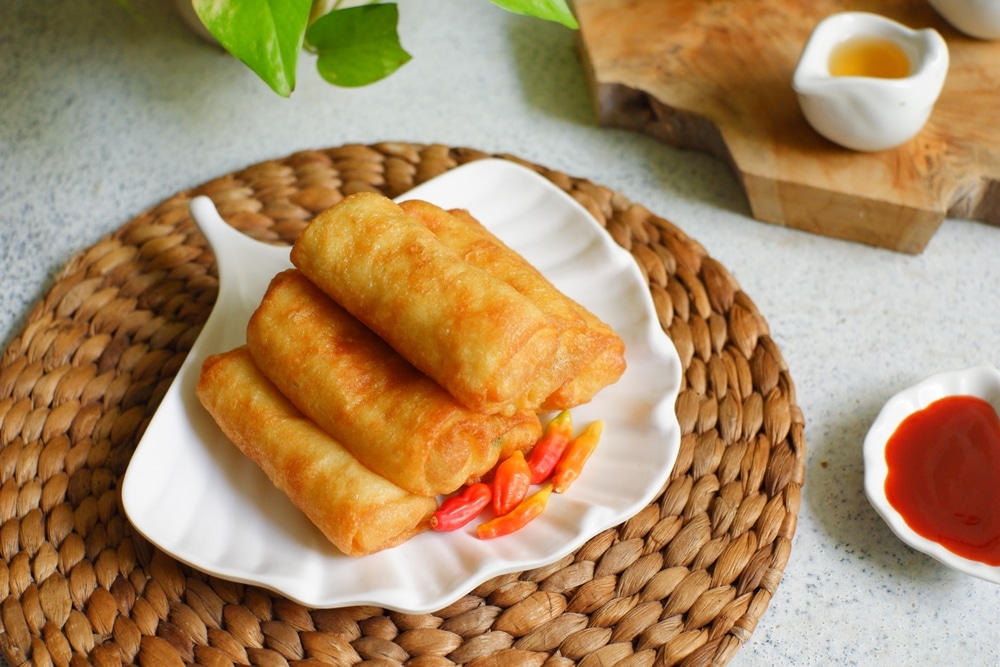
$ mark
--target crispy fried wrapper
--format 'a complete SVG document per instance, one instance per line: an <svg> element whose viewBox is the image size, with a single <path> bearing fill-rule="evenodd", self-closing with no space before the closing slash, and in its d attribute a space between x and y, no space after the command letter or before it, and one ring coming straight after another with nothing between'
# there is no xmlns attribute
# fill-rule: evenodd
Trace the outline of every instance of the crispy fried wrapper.
<svg viewBox="0 0 1000 667"><path fill-rule="evenodd" d="M240 347L230 352L209 357L204 363L197 387L198 398L228 438L247 456L258 464L267 476L323 533L337 548L349 556L358 557L397 545L429 527L429 518L438 505L434 498L411 494L369 470L343 447L294 407L256 367L247 349Z"/></svg>
<svg viewBox="0 0 1000 667"><path fill-rule="evenodd" d="M525 395L539 368L551 359L559 344L559 332L540 308L505 282L463 260L392 201L381 195L364 192L353 194L317 216L299 236L291 252L292 262L315 284L386 341L406 359L446 389L463 405L478 412L508 413L525 406Z"/></svg>
<svg viewBox="0 0 1000 667"><path fill-rule="evenodd" d="M546 411L568 409L590 401L600 390L618 381L626 369L624 342L609 326L583 306L564 294L526 260L485 227L468 211L461 209L446 210L418 199L401 203L403 210L418 219L446 245L454 250L466 261L490 272L536 303L561 331L560 345L548 366L541 368L529 394L533 407Z"/></svg>
<svg viewBox="0 0 1000 667"><path fill-rule="evenodd" d="M507 247L494 241L477 222L463 219L431 203L420 200L411 200L400 203L401 208L430 230L442 243L456 252L463 260L498 277L537 305L559 332L559 346L544 366L540 366L528 389L525 401L532 409L540 409L546 398L562 385L576 375L594 354L585 321L581 315L568 306L568 300L536 269Z"/></svg>
<svg viewBox="0 0 1000 667"><path fill-rule="evenodd" d="M449 494L466 482L478 478L494 466L502 454L532 446L541 434L541 425L534 411L521 410L509 415L476 413L457 402L450 394L396 353L392 348L306 278L302 272L292 269L276 275L247 326L247 345L257 366L296 406L358 458L365 466L410 492L424 495Z"/></svg>

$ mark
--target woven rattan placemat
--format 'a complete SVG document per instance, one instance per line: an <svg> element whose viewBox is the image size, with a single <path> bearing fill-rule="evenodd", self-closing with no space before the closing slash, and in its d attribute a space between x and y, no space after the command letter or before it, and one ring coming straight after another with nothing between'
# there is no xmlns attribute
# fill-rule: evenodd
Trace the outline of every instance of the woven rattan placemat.
<svg viewBox="0 0 1000 667"><path fill-rule="evenodd" d="M213 258L186 211L191 197L207 193L230 223L256 238L289 244L315 213L355 190L373 189L391 196L485 153L437 145L386 143L307 151L246 168L170 198L70 260L3 355L0 371L0 647L10 664L275 665L307 663L346 665L720 665L729 661L751 634L781 579L796 523L805 463L804 425L789 372L762 316L727 271L676 226L607 188L503 155L535 169L583 203L619 244L630 251L646 276L663 328L677 347L685 372L676 408L683 433L680 455L668 485L655 501L619 527L600 533L571 555L545 568L494 578L436 614L407 615L372 607L311 610L267 591L206 576L159 552L132 530L120 507L120 484L136 443L213 306L218 289Z"/></svg>

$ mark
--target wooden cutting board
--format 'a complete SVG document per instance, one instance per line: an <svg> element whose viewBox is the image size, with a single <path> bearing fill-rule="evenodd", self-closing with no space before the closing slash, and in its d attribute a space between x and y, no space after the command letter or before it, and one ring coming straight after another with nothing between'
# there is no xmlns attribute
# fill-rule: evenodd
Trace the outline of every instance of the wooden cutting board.
<svg viewBox="0 0 1000 667"><path fill-rule="evenodd" d="M678 147L711 152L729 163L740 180L755 219L908 253L921 252L946 216L1000 224L1000 42L977 41L957 33L923 0L833 1L829 0L575 0L579 22L582 56L600 123L642 131ZM822 18L838 11L867 11L881 14L914 28L935 27L948 41L951 63L944 89L927 125L914 139L899 148L877 153L861 153L842 148L819 136L804 119L791 86L793 72L808 35Z"/></svg>

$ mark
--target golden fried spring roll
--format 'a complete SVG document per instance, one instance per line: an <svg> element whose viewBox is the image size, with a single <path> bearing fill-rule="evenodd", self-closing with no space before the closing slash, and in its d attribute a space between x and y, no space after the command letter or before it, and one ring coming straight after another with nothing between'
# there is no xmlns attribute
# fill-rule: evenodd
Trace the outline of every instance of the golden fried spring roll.
<svg viewBox="0 0 1000 667"><path fill-rule="evenodd" d="M298 270L292 269L276 275L247 326L247 344L257 366L297 407L353 453L365 466L410 492L426 495L447 494L491 469L503 452L530 447L540 437L541 426L535 413L524 409L509 416L480 414L463 407L448 392L401 357L381 339L321 291Z"/></svg>
<svg viewBox="0 0 1000 667"><path fill-rule="evenodd" d="M510 248L466 210L455 209L445 212L452 216L450 220L441 214L441 209L425 202L412 201L400 204L409 214L415 215L448 246L456 250L466 261L489 271L534 301L546 313L575 328L562 338L562 347L555 357L556 364L569 363L571 370L559 383L549 384L545 382L561 375L562 369L557 367L535 387L545 393L538 407L543 410L557 410L568 409L589 401L603 388L618 381L626 369L624 342L610 327L578 302L566 296L519 254ZM575 356L575 363L565 362L559 355ZM457 229L457 222L464 223L465 231Z"/></svg>
<svg viewBox="0 0 1000 667"><path fill-rule="evenodd" d="M568 409L589 402L604 388L616 382L624 373L626 366L624 354L624 343L608 326L604 336L608 345L582 369L580 373L560 387L543 402L542 409L550 411Z"/></svg>
<svg viewBox="0 0 1000 667"><path fill-rule="evenodd" d="M551 284L541 273L513 251L486 232L485 228L467 214L460 216L421 199L401 202L400 207L426 227L443 243L472 265L488 271L528 298L542 310L559 332L559 346L549 361L539 369L528 389L526 403L534 409L540 409L546 398L578 373L595 353L594 343L583 317L570 306L569 299Z"/></svg>
<svg viewBox="0 0 1000 667"><path fill-rule="evenodd" d="M436 499L408 493L367 469L345 449L300 412L257 369L245 347L206 358L196 390L199 399L229 439L247 456L258 464L267 476L323 533L336 547L349 556L362 556L399 544L427 528L430 516L437 508Z"/></svg>
<svg viewBox="0 0 1000 667"><path fill-rule="evenodd" d="M376 193L354 193L316 217L299 236L291 252L292 262L315 284L385 340L415 366L447 389L460 403L476 411L509 413L520 406L522 397L540 366L550 359L558 345L558 333L538 307L507 284L487 272L468 264L392 201Z"/></svg>

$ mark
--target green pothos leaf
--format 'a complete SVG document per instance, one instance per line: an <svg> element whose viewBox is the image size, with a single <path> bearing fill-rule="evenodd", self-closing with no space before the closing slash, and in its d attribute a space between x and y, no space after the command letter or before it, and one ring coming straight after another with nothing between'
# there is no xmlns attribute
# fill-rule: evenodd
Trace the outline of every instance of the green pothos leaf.
<svg viewBox="0 0 1000 667"><path fill-rule="evenodd" d="M313 0L192 0L193 7L204 25L226 50L249 67L278 94L287 97L294 90L298 57L301 51Z"/></svg>
<svg viewBox="0 0 1000 667"><path fill-rule="evenodd" d="M315 20L306 31L306 45L317 53L317 68L321 76L331 84L346 87L354 87L366 85L387 77L412 58L401 46L398 35L398 9L395 3L384 3L337 9Z"/></svg>
<svg viewBox="0 0 1000 667"><path fill-rule="evenodd" d="M556 22L572 29L578 29L578 23L567 4L566 0L489 0L496 5L508 11Z"/></svg>

